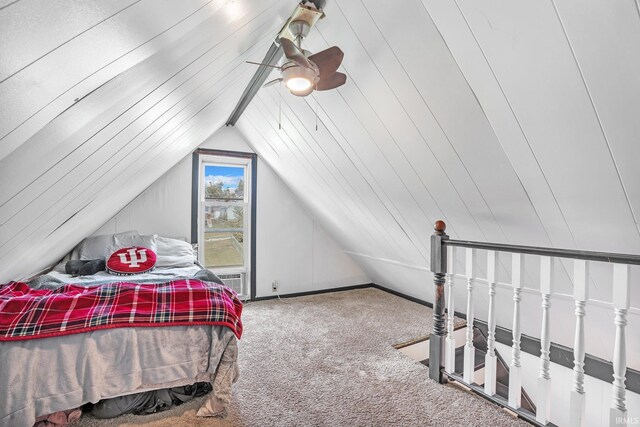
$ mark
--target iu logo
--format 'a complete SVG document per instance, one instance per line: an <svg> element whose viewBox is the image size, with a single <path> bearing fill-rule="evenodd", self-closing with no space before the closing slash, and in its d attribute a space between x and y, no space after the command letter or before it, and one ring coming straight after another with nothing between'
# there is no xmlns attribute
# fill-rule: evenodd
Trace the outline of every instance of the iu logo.
<svg viewBox="0 0 640 427"><path fill-rule="evenodd" d="M128 248L126 253L117 253L121 263L127 265L131 268L134 269L139 267L140 263L145 263L147 260L147 249L137 248ZM127 254L129 258L127 260Z"/></svg>
<svg viewBox="0 0 640 427"><path fill-rule="evenodd" d="M155 252L151 249L143 247L127 247L118 250L111 255L107 261L107 269L111 274L125 275L141 273L151 270L155 265L157 258Z"/></svg>

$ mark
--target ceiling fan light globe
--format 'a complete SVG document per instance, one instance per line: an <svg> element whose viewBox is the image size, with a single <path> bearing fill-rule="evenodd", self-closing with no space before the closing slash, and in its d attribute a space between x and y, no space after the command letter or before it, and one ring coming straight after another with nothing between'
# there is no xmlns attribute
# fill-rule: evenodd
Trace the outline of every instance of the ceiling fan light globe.
<svg viewBox="0 0 640 427"><path fill-rule="evenodd" d="M298 92L305 91L312 86L312 82L305 77L292 77L286 81L286 85L289 90L293 92Z"/></svg>
<svg viewBox="0 0 640 427"><path fill-rule="evenodd" d="M289 66L285 65L282 72L282 76L286 87L293 94L299 96L307 96L313 89L318 80L318 74L316 68L306 68L295 65Z"/></svg>
<svg viewBox="0 0 640 427"><path fill-rule="evenodd" d="M305 97L312 93L314 91L314 87L312 86L310 86L307 90L303 91L290 91L291 94L298 97Z"/></svg>

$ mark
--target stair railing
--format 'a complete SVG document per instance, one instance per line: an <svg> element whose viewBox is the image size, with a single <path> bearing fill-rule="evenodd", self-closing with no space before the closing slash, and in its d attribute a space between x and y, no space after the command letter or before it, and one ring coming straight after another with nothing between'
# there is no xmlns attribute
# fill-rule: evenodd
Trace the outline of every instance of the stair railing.
<svg viewBox="0 0 640 427"><path fill-rule="evenodd" d="M585 394L584 381L585 337L584 326L585 308L588 297L589 261L613 263L613 292L614 322L616 331L612 363L613 367L612 400L609 414L610 426L623 424L627 418L625 381L627 368L625 329L630 302L630 265L640 265L640 256L610 253L467 241L449 239L444 221L436 221L435 232L431 237L431 270L434 275L435 293L433 312L433 329L430 336L429 365L429 377L442 383L455 372L454 303L454 292L453 265L456 248L465 248L465 274L467 282L467 323L462 382L468 385L473 384L475 365L475 350L473 342L474 306L473 297L477 250L487 250L487 280L489 287L487 350L485 360L484 394L490 398L496 394L495 311L497 252L511 253L513 299L512 354L509 373L508 407L516 411L520 410L522 377L521 366L521 323L520 304L524 278L524 254L540 255L540 284L542 319L540 338L541 347L540 364L537 387L535 420L536 424L547 425L550 421L551 378L550 373L550 308L554 282L554 262L556 258L572 258L574 268L573 275L575 308L574 371L570 402L570 425L580 426L585 424ZM448 287L447 316L445 320L445 281Z"/></svg>

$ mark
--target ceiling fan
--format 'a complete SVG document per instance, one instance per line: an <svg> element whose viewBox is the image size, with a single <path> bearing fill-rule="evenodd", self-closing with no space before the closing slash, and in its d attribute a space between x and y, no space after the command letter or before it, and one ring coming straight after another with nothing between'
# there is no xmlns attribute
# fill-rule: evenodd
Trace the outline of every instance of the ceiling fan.
<svg viewBox="0 0 640 427"><path fill-rule="evenodd" d="M321 91L334 89L346 83L346 75L337 71L345 55L339 47L334 46L314 54L301 47L302 39L307 36L312 26L319 19L325 15L322 10L325 0L312 1L313 7L306 5L307 1L303 0L298 6L279 35L277 41L283 49L286 60L282 65L278 66L247 61L249 63L257 65L263 65L279 69L282 76L267 83L262 86L267 87L282 82L293 95L305 97L315 90Z"/></svg>

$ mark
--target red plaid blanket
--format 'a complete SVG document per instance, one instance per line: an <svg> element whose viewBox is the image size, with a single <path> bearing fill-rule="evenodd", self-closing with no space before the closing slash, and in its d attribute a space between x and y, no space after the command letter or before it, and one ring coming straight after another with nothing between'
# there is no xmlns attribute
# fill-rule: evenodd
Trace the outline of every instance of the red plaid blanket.
<svg viewBox="0 0 640 427"><path fill-rule="evenodd" d="M242 333L241 313L243 305L233 290L223 286L198 280L183 279L160 284L142 284L119 282L90 287L85 287L68 284L54 290L36 290L21 282L14 282L0 286L0 341L24 340L64 335L117 327L142 327L203 324L228 326L239 339Z"/></svg>

